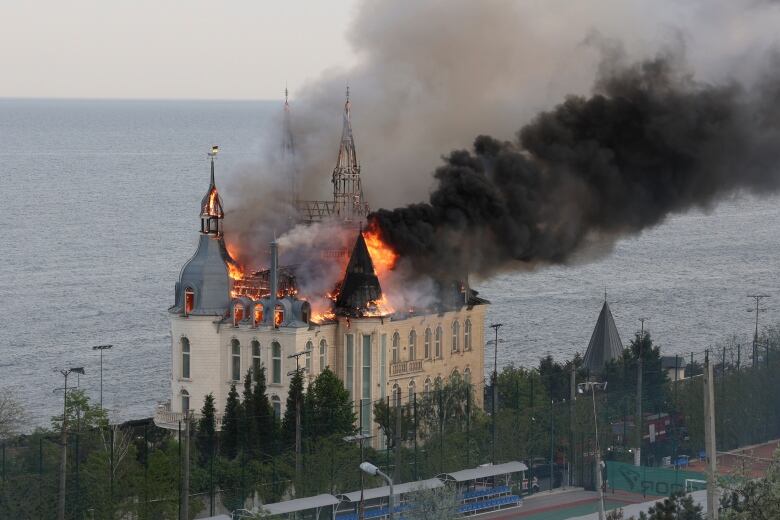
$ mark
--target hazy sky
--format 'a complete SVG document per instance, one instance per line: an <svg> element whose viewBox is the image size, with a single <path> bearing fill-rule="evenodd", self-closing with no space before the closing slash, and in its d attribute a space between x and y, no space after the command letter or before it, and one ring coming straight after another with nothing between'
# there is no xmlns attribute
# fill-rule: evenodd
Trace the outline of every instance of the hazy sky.
<svg viewBox="0 0 780 520"><path fill-rule="evenodd" d="M355 58L346 41L346 30L357 0L336 0L303 2L247 0L220 2L195 0L0 0L0 97L161 98L219 98L234 99L279 98L286 79L293 92L307 79L314 79L325 69L353 64Z"/></svg>

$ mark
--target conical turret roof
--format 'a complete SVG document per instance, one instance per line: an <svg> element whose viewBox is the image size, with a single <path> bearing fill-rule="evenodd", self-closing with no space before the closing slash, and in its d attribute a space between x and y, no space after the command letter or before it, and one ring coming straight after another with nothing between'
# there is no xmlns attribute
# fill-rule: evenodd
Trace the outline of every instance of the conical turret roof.
<svg viewBox="0 0 780 520"><path fill-rule="evenodd" d="M605 298L605 300L594 329L584 357L584 367L592 373L601 373L608 362L621 356L623 349L623 345L621 340L608 304Z"/></svg>
<svg viewBox="0 0 780 520"><path fill-rule="evenodd" d="M382 297L382 293L379 281L374 269L372 260L361 231L358 236L349 261L336 303L337 308L359 313L362 310L368 308L371 302L375 302Z"/></svg>

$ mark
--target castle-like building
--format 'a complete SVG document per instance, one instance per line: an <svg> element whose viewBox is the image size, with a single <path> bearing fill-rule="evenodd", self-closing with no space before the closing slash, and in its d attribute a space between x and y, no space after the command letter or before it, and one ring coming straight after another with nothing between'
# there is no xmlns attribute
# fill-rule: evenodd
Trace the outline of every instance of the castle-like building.
<svg viewBox="0 0 780 520"><path fill-rule="evenodd" d="M227 251L223 236L224 209L215 181L215 147L210 154L210 184L200 206L200 225L197 251L185 264L176 283L174 304L169 310L171 326L171 401L160 405L155 415L156 425L176 429L187 411L199 411L207 394L214 394L218 425L231 384L238 386L249 368L266 367L267 391L277 417L283 415L290 380L299 363L306 369L308 382L328 366L342 379L354 402L362 433L377 434L373 416L373 402L381 399L404 400L411 394L424 395L455 373L476 384L483 380L486 302L465 284L455 284L449 292L444 291L435 307L397 312L377 312L376 302L382 300L382 289L361 229L369 210L363 196L347 97L337 164L333 172L333 201L298 201L294 178L290 184L301 222L328 221L354 229L354 246L331 311L326 318L313 317L308 297L291 287L295 279L286 268L280 268L278 245L272 242L269 269L250 276L235 277L236 262ZM287 126L285 148L292 147L292 137ZM475 392L476 405L482 406L482 393ZM289 104L285 101L285 120L289 123Z"/></svg>

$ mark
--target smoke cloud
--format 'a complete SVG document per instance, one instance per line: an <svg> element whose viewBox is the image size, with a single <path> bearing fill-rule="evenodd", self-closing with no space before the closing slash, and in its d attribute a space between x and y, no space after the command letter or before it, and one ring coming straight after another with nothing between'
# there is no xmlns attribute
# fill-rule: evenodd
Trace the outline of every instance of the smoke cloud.
<svg viewBox="0 0 780 520"><path fill-rule="evenodd" d="M428 201L393 210L379 210L369 218L381 230L384 239L414 266L414 272L443 276L472 272L485 276L502 269L528 267L540 263L566 263L579 252L597 249L608 251L616 239L660 223L667 215L697 207L706 208L737 189L761 193L776 191L780 185L780 63L776 58L765 69L765 77L750 90L733 82L722 85L697 83L678 55L666 54L635 64L626 64L614 55L607 56L590 97L571 96L552 110L543 112L518 131L516 140L505 142L485 135L477 137L472 151L453 151L434 174L438 184Z"/></svg>
<svg viewBox="0 0 780 520"><path fill-rule="evenodd" d="M378 211L374 217L388 240L406 257L399 267L428 274L462 274L466 269L486 276L500 269L529 266L539 262L566 262L589 251L588 245L610 244L618 237L661 221L667 212L710 204L733 188L759 189L758 173L743 173L754 180L736 181L724 171L729 164L742 173L748 166L758 172L769 136L749 128L757 112L765 128L773 129L771 95L772 77L766 77L766 55L775 43L780 11L776 2L752 0L661 0L652 3L605 0L599 4L561 1L367 0L359 5L348 37L356 53L354 66L329 72L302 88L292 85L292 121L300 195L307 199L330 199L330 176L336 159L345 87L350 85L354 131L366 198L373 208L413 205L393 211ZM261 264L272 235L298 234L288 201L286 171L280 158L282 108L278 118L268 123L256 166L231 179L226 229L228 242L238 244L244 262ZM703 172L711 164L719 170L712 185L697 174L686 184L676 170ZM630 124L633 117L647 117L645 133ZM440 154L473 145L475 150L450 153L442 167ZM619 141L627 131L646 143ZM660 48L685 49L654 58ZM673 190L669 202L662 196L663 188ZM736 85L729 77L741 77L745 86ZM567 98L554 110L535 115ZM517 128L532 120L518 135ZM655 181L640 181L645 174Z"/></svg>

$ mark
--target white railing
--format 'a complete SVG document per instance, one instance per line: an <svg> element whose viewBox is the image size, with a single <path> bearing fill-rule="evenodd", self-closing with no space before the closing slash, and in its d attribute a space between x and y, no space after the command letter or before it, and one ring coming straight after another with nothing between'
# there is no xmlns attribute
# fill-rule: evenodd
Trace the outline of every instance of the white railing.
<svg viewBox="0 0 780 520"><path fill-rule="evenodd" d="M404 361L397 362L390 365L390 375L393 376L422 371L423 367L422 365L423 361L421 358L420 360Z"/></svg>
<svg viewBox="0 0 780 520"><path fill-rule="evenodd" d="M183 423L185 419L185 414L178 412L174 412L170 410L170 403L166 403L164 404L158 405L154 418L154 422L157 426L168 429L178 429L180 423ZM215 419L215 427L217 431L221 430L222 424L222 414L216 414ZM200 418L201 414L197 412L192 412L192 418L197 421Z"/></svg>

